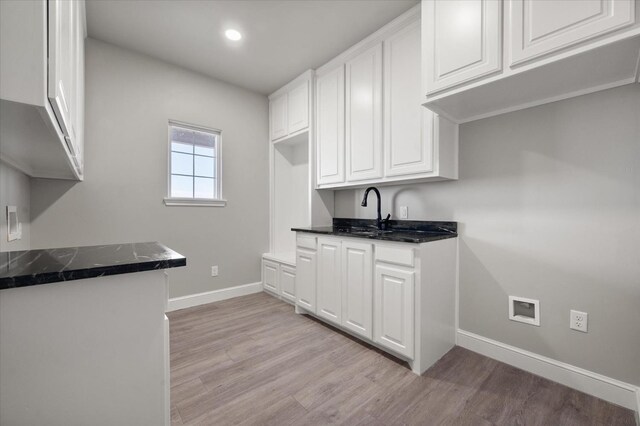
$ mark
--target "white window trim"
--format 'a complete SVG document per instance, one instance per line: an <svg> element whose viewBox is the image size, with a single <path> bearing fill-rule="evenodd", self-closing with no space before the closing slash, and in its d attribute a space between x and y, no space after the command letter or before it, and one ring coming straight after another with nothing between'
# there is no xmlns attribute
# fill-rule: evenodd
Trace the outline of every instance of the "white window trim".
<svg viewBox="0 0 640 426"><path fill-rule="evenodd" d="M185 206L208 207L225 207L227 202L222 195L222 131L219 129L196 125L175 120L169 120L167 128L167 187L167 195L164 199L165 206ZM216 181L218 198L212 199L204 198L189 198L171 197L171 126L175 126L197 131L212 133L217 133L216 164Z"/></svg>
<svg viewBox="0 0 640 426"><path fill-rule="evenodd" d="M185 198L173 198L167 197L163 199L166 206L187 206L210 207L222 207L226 206L227 200L223 199L207 199Z"/></svg>

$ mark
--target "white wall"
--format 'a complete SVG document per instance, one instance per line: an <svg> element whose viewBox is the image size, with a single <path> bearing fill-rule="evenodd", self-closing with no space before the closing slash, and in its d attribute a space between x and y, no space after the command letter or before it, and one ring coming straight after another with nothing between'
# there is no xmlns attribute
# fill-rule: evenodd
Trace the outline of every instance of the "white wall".
<svg viewBox="0 0 640 426"><path fill-rule="evenodd" d="M30 178L21 172L0 161L0 252L8 251L27 250L30 248ZM22 236L20 240L16 240L9 242L7 238L7 205L17 206L18 220L22 223Z"/></svg>
<svg viewBox="0 0 640 426"><path fill-rule="evenodd" d="M401 205L408 205L410 220L456 220L460 227L460 328L493 339L640 386L640 85L635 84L461 125L460 131L460 180L381 188L384 215L390 211L396 215ZM541 327L535 327L507 320L508 294L539 299L541 304ZM336 217L375 217L375 203L366 208L360 207L363 190L347 190L336 192ZM589 332L585 334L568 329L570 308L589 312Z"/></svg>
<svg viewBox="0 0 640 426"><path fill-rule="evenodd" d="M86 48L86 94L85 181L80 183L39 179L32 181L32 248L39 248L139 241L160 241L187 257L187 266L169 270L170 298L260 281L260 255L268 250L268 105L266 97L90 38ZM167 124L170 119L221 129L223 157L223 194L228 200L227 207L166 207L162 201L167 191ZM219 265L220 277L210 277L211 265Z"/></svg>

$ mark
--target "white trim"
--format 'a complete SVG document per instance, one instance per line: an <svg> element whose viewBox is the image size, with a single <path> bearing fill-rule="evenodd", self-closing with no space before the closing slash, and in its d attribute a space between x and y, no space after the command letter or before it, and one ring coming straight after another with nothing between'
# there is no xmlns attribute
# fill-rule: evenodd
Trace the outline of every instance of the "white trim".
<svg viewBox="0 0 640 426"><path fill-rule="evenodd" d="M322 65L315 70L316 77L320 77L327 73L332 71L337 67L381 42L390 35L403 28L413 21L420 20L421 6L418 4L408 10L376 31Z"/></svg>
<svg viewBox="0 0 640 426"><path fill-rule="evenodd" d="M223 196L222 171L222 130L183 122L169 119L167 129L167 197L165 197L165 205L178 206L194 205L197 206L223 206L227 203ZM172 148L171 132L173 127L177 127L198 132L212 134L217 136L214 161L215 163L215 169L213 178L215 181L215 199L180 198L171 196L172 192L171 187L172 165L171 167L172 157ZM192 177L195 179L195 164ZM219 202L224 200L224 204ZM195 194L195 186L194 188L194 196ZM177 200L181 202L173 202Z"/></svg>
<svg viewBox="0 0 640 426"><path fill-rule="evenodd" d="M457 334L457 341L459 346L481 354L542 377L610 402L632 410L638 410L638 387L633 385L537 354L472 333L458 329Z"/></svg>
<svg viewBox="0 0 640 426"><path fill-rule="evenodd" d="M635 410L636 424L639 426L640 426L640 387L637 387L636 390L636 406Z"/></svg>
<svg viewBox="0 0 640 426"><path fill-rule="evenodd" d="M262 282L256 282L254 283L246 284L212 291L179 297L169 299L167 312L178 310L219 301L246 295L262 292Z"/></svg>
<svg viewBox="0 0 640 426"><path fill-rule="evenodd" d="M185 198L173 198L167 197L163 199L166 206L187 206L210 207L225 207L227 200L223 199L207 199Z"/></svg>

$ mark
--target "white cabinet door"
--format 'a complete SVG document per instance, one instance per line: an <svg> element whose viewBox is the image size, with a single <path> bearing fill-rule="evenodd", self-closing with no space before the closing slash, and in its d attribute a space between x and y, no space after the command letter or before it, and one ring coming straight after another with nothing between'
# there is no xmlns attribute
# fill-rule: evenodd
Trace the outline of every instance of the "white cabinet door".
<svg viewBox="0 0 640 426"><path fill-rule="evenodd" d="M372 339L372 308L373 304L372 257L372 244L353 242L349 240L343 240L342 245L342 316L342 325L351 331L368 339Z"/></svg>
<svg viewBox="0 0 640 426"><path fill-rule="evenodd" d="M296 277L295 284L296 304L303 308L315 313L316 309L316 251L306 248L298 247L296 255Z"/></svg>
<svg viewBox="0 0 640 426"><path fill-rule="evenodd" d="M289 266L282 264L284 265L280 265L280 270L279 279L280 289L282 297L295 302L296 298L295 287L296 273L296 269Z"/></svg>
<svg viewBox="0 0 640 426"><path fill-rule="evenodd" d="M501 28L501 18L502 2L498 0L425 0L422 4L423 9L424 47L426 75L426 89L428 95L450 87L462 84L499 71L502 67Z"/></svg>
<svg viewBox="0 0 640 426"><path fill-rule="evenodd" d="M510 0L510 25L511 65L516 65L541 56L579 43L632 24L634 20L634 1L624 0L562 0L550 1Z"/></svg>
<svg viewBox="0 0 640 426"><path fill-rule="evenodd" d="M78 8L76 2L61 0L50 0L48 4L49 28L48 34L49 38L49 63L48 96L55 115L67 140L70 149L73 150L73 145L75 140L74 117L75 90L74 86L75 80L76 55L74 54L76 47L77 26L73 24L78 18Z"/></svg>
<svg viewBox="0 0 640 426"><path fill-rule="evenodd" d="M271 141L276 140L288 135L288 127L287 96L286 92L278 97L271 100L270 105L271 129Z"/></svg>
<svg viewBox="0 0 640 426"><path fill-rule="evenodd" d="M74 65L75 73L75 97L74 120L75 142L74 146L75 150L75 155L73 160L80 174L83 174L84 158L84 100L85 96L84 91L85 84L84 67L85 62L84 53L84 21L83 17L85 13L84 7L84 3L78 2L73 2L78 12L76 20L74 24L76 26L75 47L75 61Z"/></svg>
<svg viewBox="0 0 640 426"><path fill-rule="evenodd" d="M384 106L384 136L385 176L394 176L429 172L433 170L433 137L432 126L434 113L421 106L421 31L420 22L416 21L387 39L384 45L384 85L385 89Z"/></svg>
<svg viewBox="0 0 640 426"><path fill-rule="evenodd" d="M318 77L316 81L316 109L317 119L316 123L317 161L317 184L324 184L344 182L345 175L344 166L344 68L342 65L334 70Z"/></svg>
<svg viewBox="0 0 640 426"><path fill-rule="evenodd" d="M309 122L309 82L305 81L300 85L288 92L288 135L308 128Z"/></svg>
<svg viewBox="0 0 640 426"><path fill-rule="evenodd" d="M262 273L263 283L263 288L270 291L274 293L279 293L278 279L279 271L279 266L277 263L265 260L263 260L263 269Z"/></svg>
<svg viewBox="0 0 640 426"><path fill-rule="evenodd" d="M374 341L385 347L410 358L414 358L414 272L389 266L377 264L375 268L374 293L375 297L374 304Z"/></svg>
<svg viewBox="0 0 640 426"><path fill-rule="evenodd" d="M341 324L341 306L342 302L341 285L341 240L318 238L318 269L317 292L317 315L324 319L339 325Z"/></svg>
<svg viewBox="0 0 640 426"><path fill-rule="evenodd" d="M346 117L345 128L347 181L353 181L380 178L382 177L382 44L378 44L372 48L364 52L346 63L346 86L345 111Z"/></svg>

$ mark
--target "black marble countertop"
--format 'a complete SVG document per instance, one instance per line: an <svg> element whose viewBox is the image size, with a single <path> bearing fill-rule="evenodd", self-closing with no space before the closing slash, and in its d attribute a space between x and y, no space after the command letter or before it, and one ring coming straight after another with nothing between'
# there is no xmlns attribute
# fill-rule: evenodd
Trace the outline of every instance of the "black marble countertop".
<svg viewBox="0 0 640 426"><path fill-rule="evenodd" d="M372 239L392 241L412 243L423 243L457 237L457 222L392 220L390 220L386 230L378 230L376 226L376 221L368 219L355 219L333 218L333 226L305 228L292 228L292 231L329 235Z"/></svg>
<svg viewBox="0 0 640 426"><path fill-rule="evenodd" d="M22 251L0 252L0 290L5 289L104 276L171 268L178 267L186 265L186 258L158 242L145 242L143 243L134 243L46 249Z"/></svg>

